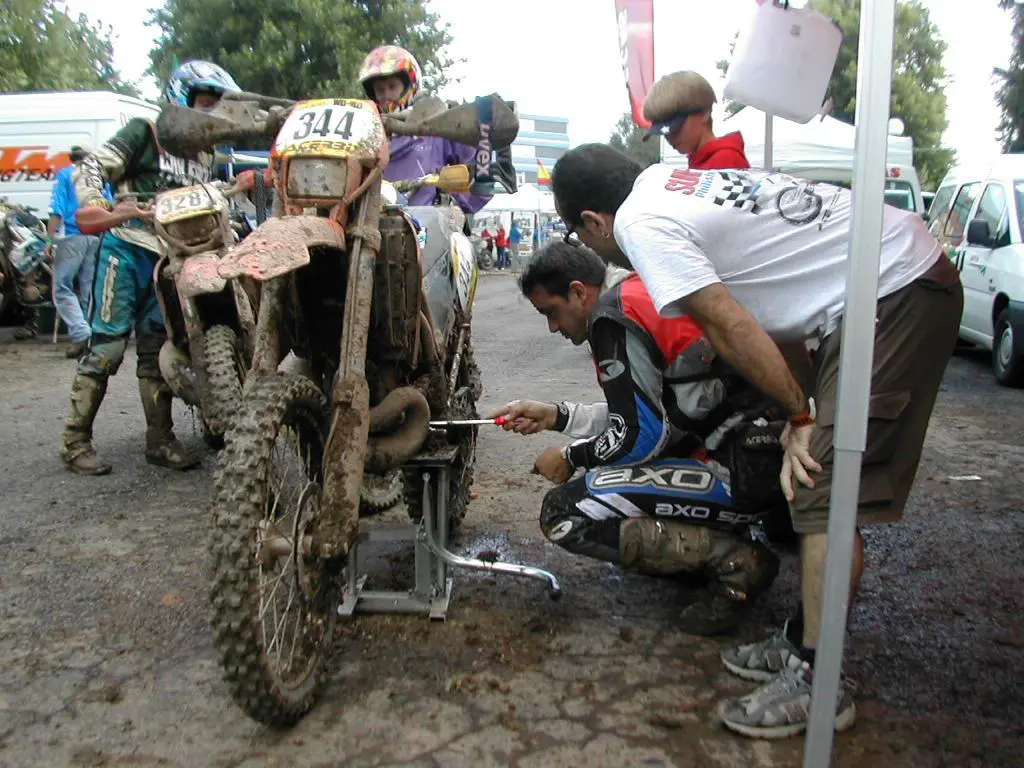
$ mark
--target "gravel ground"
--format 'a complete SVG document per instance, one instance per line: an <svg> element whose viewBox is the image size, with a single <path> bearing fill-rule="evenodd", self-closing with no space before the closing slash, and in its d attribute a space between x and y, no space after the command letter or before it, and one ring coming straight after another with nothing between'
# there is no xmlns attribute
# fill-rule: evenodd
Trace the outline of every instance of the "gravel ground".
<svg viewBox="0 0 1024 768"><path fill-rule="evenodd" d="M457 572L448 622L432 623L421 617L361 616L339 626L337 672L323 700L297 727L281 732L258 726L236 709L220 679L209 633L205 574L213 454L199 471L178 475L146 465L141 456L144 426L130 357L112 384L96 426L97 447L116 467L110 477L84 478L65 473L55 455L74 365L49 344L0 342L0 540L7 554L0 566L0 766L743 766L799 766L803 741L757 742L735 737L715 722L714 703L752 688L722 671L716 655L732 639L706 640L677 632L674 617L693 595L673 582L621 575L615 568L569 556L542 540L536 521L546 482L528 473L535 455L560 438L481 431L474 500L455 550L548 567L563 580L564 598L551 603L540 583ZM1024 392L997 387L983 355L962 354L949 367L904 525L868 531L867 570L851 622L846 669L857 685L858 724L836 739L835 766L1020 766L1024 750L1021 597L1022 477L1015 471L1024 452ZM475 311L474 338L486 388L481 413L515 397L587 399L598 395L587 353L550 334L507 274L482 279ZM776 584L737 636L757 639L787 615L795 604L796 562L788 553ZM377 552L369 564L371 579L402 579L411 568L409 553L398 544ZM200 451L203 443L187 410L178 411L178 435Z"/></svg>

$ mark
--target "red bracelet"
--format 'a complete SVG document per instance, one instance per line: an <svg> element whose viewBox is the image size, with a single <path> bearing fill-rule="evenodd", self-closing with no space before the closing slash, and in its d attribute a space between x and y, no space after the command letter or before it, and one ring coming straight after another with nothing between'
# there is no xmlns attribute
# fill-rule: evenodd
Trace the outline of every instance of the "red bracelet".
<svg viewBox="0 0 1024 768"><path fill-rule="evenodd" d="M792 427L797 428L817 423L816 422L816 408L813 398L808 398L808 405L801 412L790 417L789 422Z"/></svg>

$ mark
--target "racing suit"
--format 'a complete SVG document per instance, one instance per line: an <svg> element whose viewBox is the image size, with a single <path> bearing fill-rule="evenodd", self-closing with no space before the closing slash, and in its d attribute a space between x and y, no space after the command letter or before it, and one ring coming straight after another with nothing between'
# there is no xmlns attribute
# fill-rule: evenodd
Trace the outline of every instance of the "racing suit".
<svg viewBox="0 0 1024 768"><path fill-rule="evenodd" d="M60 456L76 472L100 475L111 468L98 462L91 443L93 421L105 394L109 376L115 375L123 360L129 336L134 326L137 349L137 376L147 424L146 457L148 462L181 470L195 465L199 459L188 454L173 435L171 416L172 393L161 376L157 359L165 336L163 315L158 304L153 277L156 263L164 253L164 246L149 223L134 219L103 234L94 278L90 322L92 336L88 352L81 358L71 390L71 409L65 425ZM189 159L172 156L159 147L153 122L135 117L95 152L84 159L74 175L75 188L82 210L91 206L112 207L102 193L107 182L113 183L117 194L135 194L143 201L164 190L212 180L215 158L211 152Z"/></svg>
<svg viewBox="0 0 1024 768"><path fill-rule="evenodd" d="M749 525L771 506L786 508L778 482L782 456L777 429L761 418L767 407L761 395L725 369L696 324L690 317L668 318L660 316L637 275L611 266L588 324L588 340L606 401L590 405L560 402L554 429L576 438L563 454L573 468L588 472L546 493L539 521L547 539L571 552L614 563L646 574L670 576L687 572L705 572L710 583L706 599L687 608L682 618L685 630L709 635L734 626L741 608L768 587L777 572L778 559L766 546L743 536Z"/></svg>

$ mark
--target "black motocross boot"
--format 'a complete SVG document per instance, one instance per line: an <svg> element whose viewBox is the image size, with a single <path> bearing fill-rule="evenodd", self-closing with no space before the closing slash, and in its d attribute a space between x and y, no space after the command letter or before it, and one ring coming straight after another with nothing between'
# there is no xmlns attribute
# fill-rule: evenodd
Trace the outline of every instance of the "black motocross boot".
<svg viewBox="0 0 1024 768"><path fill-rule="evenodd" d="M186 470L197 466L200 462L201 457L187 450L177 439L173 433L172 404L173 397L169 388L163 380L147 378L139 378L139 388L147 424L145 457L148 463L177 470Z"/></svg>

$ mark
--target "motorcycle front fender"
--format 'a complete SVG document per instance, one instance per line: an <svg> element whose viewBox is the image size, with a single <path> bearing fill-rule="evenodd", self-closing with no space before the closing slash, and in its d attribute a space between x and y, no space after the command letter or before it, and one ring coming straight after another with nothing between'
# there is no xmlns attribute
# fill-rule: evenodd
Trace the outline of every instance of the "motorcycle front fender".
<svg viewBox="0 0 1024 768"><path fill-rule="evenodd" d="M177 278L179 293L186 298L192 298L200 295L220 293L227 284L227 279L219 274L219 264L221 257L217 252L213 251L194 255L185 258L182 268Z"/></svg>
<svg viewBox="0 0 1024 768"><path fill-rule="evenodd" d="M235 279L245 275L263 283L308 265L310 261L310 248L316 246L328 246L344 250L346 246L344 229L339 225L325 218L304 215L268 219L240 243L233 247L218 263L218 275L225 279Z"/></svg>

